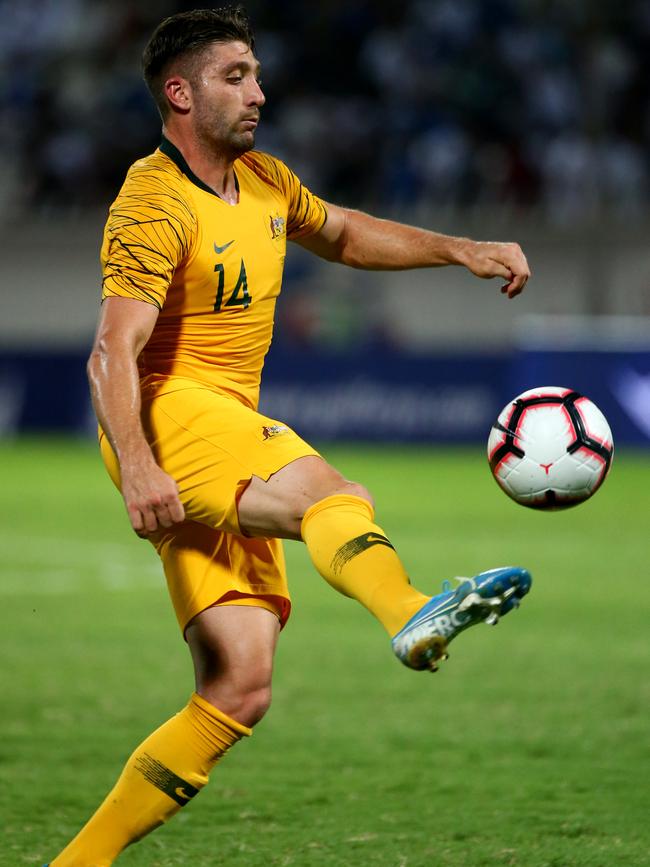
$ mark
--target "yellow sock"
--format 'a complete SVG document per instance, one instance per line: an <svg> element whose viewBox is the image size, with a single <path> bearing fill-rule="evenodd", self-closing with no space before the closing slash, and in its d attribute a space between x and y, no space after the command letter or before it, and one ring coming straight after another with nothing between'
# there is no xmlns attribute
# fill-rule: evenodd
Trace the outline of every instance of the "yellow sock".
<svg viewBox="0 0 650 867"><path fill-rule="evenodd" d="M51 862L51 867L108 867L125 847L165 822L191 800L208 781L209 771L224 753L243 736L251 734L251 730L222 713L197 694L193 694L188 705L149 736L132 754L115 786L93 816L59 856Z"/></svg>
<svg viewBox="0 0 650 867"><path fill-rule="evenodd" d="M428 599L413 587L393 547L381 528L373 522L374 514L372 506L365 499L349 495L333 495L313 505L305 513L301 528L302 536L314 564L322 576L338 591L361 602L382 624L392 637Z"/></svg>

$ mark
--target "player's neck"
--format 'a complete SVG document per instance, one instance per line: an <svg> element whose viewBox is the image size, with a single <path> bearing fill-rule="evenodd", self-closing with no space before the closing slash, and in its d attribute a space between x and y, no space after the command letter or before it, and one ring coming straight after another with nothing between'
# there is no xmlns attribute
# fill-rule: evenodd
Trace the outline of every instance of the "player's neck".
<svg viewBox="0 0 650 867"><path fill-rule="evenodd" d="M221 198L230 204L237 204L239 200L239 195L235 173L233 168L235 157L209 149L194 137L185 136L177 130L170 130L164 127L163 134L180 152L193 174L209 187Z"/></svg>

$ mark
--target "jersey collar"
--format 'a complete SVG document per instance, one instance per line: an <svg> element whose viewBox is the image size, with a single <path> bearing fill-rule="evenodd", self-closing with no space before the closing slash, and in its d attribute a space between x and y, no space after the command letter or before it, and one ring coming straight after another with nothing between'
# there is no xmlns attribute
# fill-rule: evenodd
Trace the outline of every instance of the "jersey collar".
<svg viewBox="0 0 650 867"><path fill-rule="evenodd" d="M162 136L159 150L173 161L181 171L192 183L204 191L218 198L222 198L217 193L193 173L179 149L164 136ZM235 185L238 194L240 190L238 178L235 171Z"/></svg>

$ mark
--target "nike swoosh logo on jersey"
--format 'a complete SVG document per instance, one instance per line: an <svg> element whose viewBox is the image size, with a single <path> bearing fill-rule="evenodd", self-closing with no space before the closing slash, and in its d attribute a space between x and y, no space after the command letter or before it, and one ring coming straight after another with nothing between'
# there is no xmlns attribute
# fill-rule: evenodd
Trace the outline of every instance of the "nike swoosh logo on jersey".
<svg viewBox="0 0 650 867"><path fill-rule="evenodd" d="M234 243L234 239L222 246L217 246L216 242L213 244L215 252L220 255L224 252Z"/></svg>

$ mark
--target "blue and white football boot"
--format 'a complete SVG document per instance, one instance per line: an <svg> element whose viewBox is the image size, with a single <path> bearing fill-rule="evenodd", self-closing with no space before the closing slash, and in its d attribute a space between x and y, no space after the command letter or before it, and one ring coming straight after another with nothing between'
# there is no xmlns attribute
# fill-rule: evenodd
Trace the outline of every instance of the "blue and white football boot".
<svg viewBox="0 0 650 867"><path fill-rule="evenodd" d="M443 592L433 597L418 611L392 639L392 647L395 654L405 666L418 670L438 671L438 661L448 658L447 646L456 636L469 627L481 622L494 626L502 616L519 606L521 600L530 590L532 578L527 570L517 567L501 567L481 573L474 577L456 579L461 583L452 591L448 581L443 584Z"/></svg>

